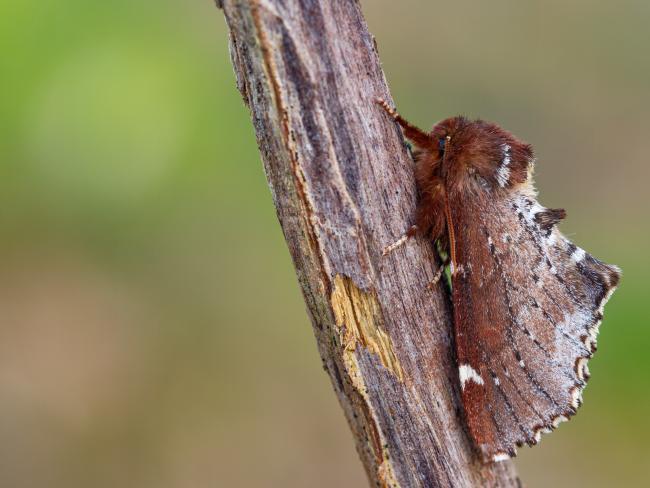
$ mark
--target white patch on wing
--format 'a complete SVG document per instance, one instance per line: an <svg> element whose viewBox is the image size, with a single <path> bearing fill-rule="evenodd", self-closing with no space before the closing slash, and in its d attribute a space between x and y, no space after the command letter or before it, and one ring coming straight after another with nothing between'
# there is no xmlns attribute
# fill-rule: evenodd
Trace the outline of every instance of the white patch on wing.
<svg viewBox="0 0 650 488"><path fill-rule="evenodd" d="M582 248L577 247L573 253L571 255L571 259L576 263L577 263L581 261L585 258L586 253L585 252Z"/></svg>
<svg viewBox="0 0 650 488"><path fill-rule="evenodd" d="M536 200L534 202L530 209L530 217L533 221L537 214L543 211L546 211L547 209L539 204Z"/></svg>
<svg viewBox="0 0 650 488"><path fill-rule="evenodd" d="M552 230L546 239L546 241L547 245L551 246L555 244L557 240L557 238L555 230Z"/></svg>
<svg viewBox="0 0 650 488"><path fill-rule="evenodd" d="M539 204L535 199L535 198L521 193L514 202L517 211L524 219L528 225L534 228L539 228L539 226L535 219L536 215L541 212L548 210Z"/></svg>
<svg viewBox="0 0 650 488"><path fill-rule="evenodd" d="M506 453L498 453L494 455L492 459L494 462L498 462L505 461L509 459L510 459L510 455L509 455Z"/></svg>
<svg viewBox="0 0 650 488"><path fill-rule="evenodd" d="M464 391L465 383L472 380L475 384L484 385L484 381L477 371L467 364L464 364L459 366L459 374L461 385L461 389Z"/></svg>
<svg viewBox="0 0 650 488"><path fill-rule="evenodd" d="M502 162L497 171L497 181L501 187L505 187L507 183L510 176L510 170L511 156L510 152L511 150L511 146L505 143L502 147L504 154Z"/></svg>

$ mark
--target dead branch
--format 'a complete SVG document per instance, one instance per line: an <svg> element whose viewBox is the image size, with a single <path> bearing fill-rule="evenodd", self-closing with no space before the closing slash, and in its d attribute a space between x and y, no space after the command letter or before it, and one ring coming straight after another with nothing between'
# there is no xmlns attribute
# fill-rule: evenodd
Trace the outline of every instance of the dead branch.
<svg viewBox="0 0 650 488"><path fill-rule="evenodd" d="M405 234L413 220L416 197L412 163L398 127L373 103L376 96L391 100L373 41L356 0L223 0L222 5L230 31L231 53L239 90L251 111L261 155L277 211L311 317L320 354L355 437L359 454L373 486L434 487L520 486L511 462L484 466L477 460L466 434L459 401L458 376L453 356L453 339L448 300L441 283L431 286L438 267L431 243L414 238L385 256L381 251Z"/></svg>

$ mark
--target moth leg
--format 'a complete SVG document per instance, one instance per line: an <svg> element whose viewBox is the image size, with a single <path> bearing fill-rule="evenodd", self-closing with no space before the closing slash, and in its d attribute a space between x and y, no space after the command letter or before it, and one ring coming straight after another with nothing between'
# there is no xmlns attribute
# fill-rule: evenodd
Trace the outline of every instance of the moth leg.
<svg viewBox="0 0 650 488"><path fill-rule="evenodd" d="M387 114L400 125L404 132L405 137L413 142L417 147L431 149L437 149L430 135L422 130L413 125L400 116L394 109L390 107L386 101L381 98L377 98L376 103L381 107L382 107Z"/></svg>
<svg viewBox="0 0 650 488"><path fill-rule="evenodd" d="M450 257L446 256L439 267L434 275L433 279L429 282L426 288L430 290L439 282L443 275L446 267L450 264Z"/></svg>
<svg viewBox="0 0 650 488"><path fill-rule="evenodd" d="M391 253L395 250L404 245L409 239L413 237L417 234L418 228L415 224L409 228L409 229L405 234L392 244L386 247L382 252L382 256L385 256Z"/></svg>
<svg viewBox="0 0 650 488"><path fill-rule="evenodd" d="M433 278L427 285L426 289L431 290L439 282L443 275L445 269L445 265L443 264L444 265L440 265Z"/></svg>

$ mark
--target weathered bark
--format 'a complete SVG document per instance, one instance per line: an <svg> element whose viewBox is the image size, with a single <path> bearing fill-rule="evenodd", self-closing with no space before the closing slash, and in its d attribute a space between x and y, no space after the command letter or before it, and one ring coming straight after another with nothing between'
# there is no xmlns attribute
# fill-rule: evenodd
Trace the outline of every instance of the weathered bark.
<svg viewBox="0 0 650 488"><path fill-rule="evenodd" d="M448 299L441 282L431 287L437 265L431 243L415 238L384 257L381 251L401 237L413 222L416 197L413 166L399 129L372 101L378 96L391 100L372 37L368 31L357 0L223 0L222 5L230 31L231 53L240 92L250 109L262 158L280 221L314 327L319 351L357 442L357 449L373 486L434 487L519 486L519 481L510 462L484 466L477 459L466 434L459 404L458 377L453 356L453 338Z"/></svg>

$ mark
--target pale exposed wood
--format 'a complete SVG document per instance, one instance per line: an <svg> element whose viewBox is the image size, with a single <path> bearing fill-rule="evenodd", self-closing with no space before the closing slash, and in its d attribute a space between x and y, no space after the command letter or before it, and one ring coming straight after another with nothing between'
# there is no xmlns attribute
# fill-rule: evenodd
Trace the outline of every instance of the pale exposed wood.
<svg viewBox="0 0 650 488"><path fill-rule="evenodd" d="M368 32L358 2L351 0L223 0L222 5L230 31L231 53L239 90L251 111L257 139L280 222L296 268L322 359L355 437L359 454L373 486L432 487L520 486L511 462L485 466L480 464L469 446L459 405L458 374L455 367L448 299L441 284L430 286L438 268L431 243L415 238L384 256L381 251L399 239L412 225L416 200L413 166L398 127L372 102L376 96L391 101L372 36Z"/></svg>

